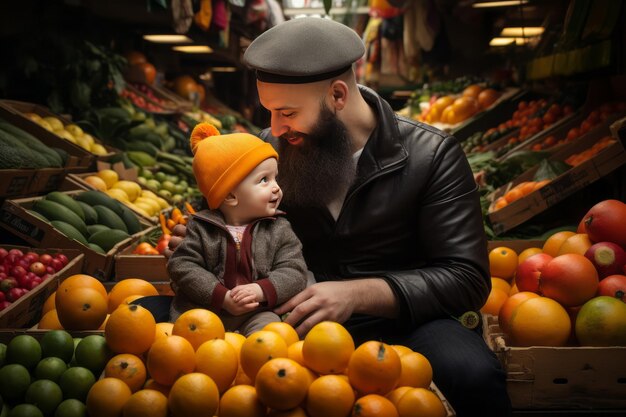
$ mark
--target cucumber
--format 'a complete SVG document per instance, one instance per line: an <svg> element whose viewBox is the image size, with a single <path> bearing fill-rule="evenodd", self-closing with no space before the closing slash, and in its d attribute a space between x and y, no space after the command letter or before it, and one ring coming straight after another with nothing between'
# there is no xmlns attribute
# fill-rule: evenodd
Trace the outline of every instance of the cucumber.
<svg viewBox="0 0 626 417"><path fill-rule="evenodd" d="M111 230L107 231L101 231L96 233L89 238L89 242L98 246L103 249L105 253L108 253L115 245L129 237L128 233L124 232L120 230Z"/></svg>
<svg viewBox="0 0 626 417"><path fill-rule="evenodd" d="M68 208L78 215L85 222L85 214L80 204L71 197L66 194L62 193L58 191L49 192L44 199L56 202Z"/></svg>
<svg viewBox="0 0 626 417"><path fill-rule="evenodd" d="M141 224L137 216L133 211L126 207L127 206L122 205L122 213L120 217L125 224L127 228L128 233L132 235L139 232L143 229Z"/></svg>
<svg viewBox="0 0 626 417"><path fill-rule="evenodd" d="M98 232L105 230L111 230L109 227L101 224L94 224L92 225L88 225L87 228L90 236Z"/></svg>
<svg viewBox="0 0 626 417"><path fill-rule="evenodd" d="M104 225L112 229L115 229L123 231L128 234L128 229L126 225L120 216L106 206L97 205L93 207L96 211L98 215L99 224Z"/></svg>
<svg viewBox="0 0 626 417"><path fill-rule="evenodd" d="M117 214L121 216L121 204L117 201L110 197L106 194L102 192L94 190L90 190L79 194L74 198L78 201L81 201L92 207L99 205L104 206L108 208Z"/></svg>
<svg viewBox="0 0 626 417"><path fill-rule="evenodd" d="M82 219L78 215L68 208L56 202L44 199L42 199L35 202L31 208L41 214L48 219L61 221L71 225L85 237L88 235L86 225Z"/></svg>
<svg viewBox="0 0 626 417"><path fill-rule="evenodd" d="M102 254L106 254L106 251L96 244L94 243L88 243L87 246L91 249L98 253Z"/></svg>
<svg viewBox="0 0 626 417"><path fill-rule="evenodd" d="M40 213L37 212L33 210L27 210L27 212L43 221L47 223L49 223L51 222Z"/></svg>
<svg viewBox="0 0 626 417"><path fill-rule="evenodd" d="M83 234L70 224L62 221L54 220L50 222L52 226L64 235L71 239L77 240L79 242L85 245L89 245Z"/></svg>
<svg viewBox="0 0 626 417"><path fill-rule="evenodd" d="M89 205L82 201L77 201L75 200L81 207L85 216L85 222L88 226L97 224L98 222L97 212L93 209L93 207Z"/></svg>

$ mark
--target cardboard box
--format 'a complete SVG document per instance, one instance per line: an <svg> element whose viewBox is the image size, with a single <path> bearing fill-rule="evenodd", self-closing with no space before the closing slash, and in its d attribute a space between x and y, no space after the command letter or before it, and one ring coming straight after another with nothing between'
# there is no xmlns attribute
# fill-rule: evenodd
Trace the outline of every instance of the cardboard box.
<svg viewBox="0 0 626 417"><path fill-rule="evenodd" d="M20 298L4 310L0 311L0 328L15 328L30 327L40 320L42 307L47 298L56 290L60 282L69 276L80 273L83 267L84 257L80 251L68 249L41 249L18 246L0 245L0 247L7 249L20 249L25 253L29 251L35 252L39 254L48 253L53 255L57 253L62 253L68 257L69 262L65 267Z"/></svg>
<svg viewBox="0 0 626 417"><path fill-rule="evenodd" d="M43 142L45 145L62 149L68 152L69 156L66 166L70 171L77 172L83 171L88 169L94 164L96 159L107 159L119 151L114 148L105 145L95 137L96 142L102 144L110 152L106 155L100 156L91 153L77 145L62 138L40 126L28 118L24 113L35 113L43 117L50 116L58 118L65 125L69 124L74 122L52 112L46 107L31 103L8 100L0 100L0 116L21 129L31 134Z"/></svg>
<svg viewBox="0 0 626 417"><path fill-rule="evenodd" d="M626 163L626 150L619 140L601 151L592 158L562 174L543 187L508 205L496 211L490 212L488 216L495 234L501 234L519 225L551 207L577 191L605 176ZM569 156L586 150L603 137L609 134L608 126L606 130L598 129L594 130L551 155L549 159L554 160L564 160ZM501 187L489 196L493 201L504 195L509 189L522 182L532 180L538 168L534 167L518 177L512 182Z"/></svg>
<svg viewBox="0 0 626 417"><path fill-rule="evenodd" d="M29 188L36 171L33 169L4 169L0 171L0 199L3 199L7 197L20 196L25 196Z"/></svg>
<svg viewBox="0 0 626 417"><path fill-rule="evenodd" d="M114 279L117 281L127 278L141 278L148 281L169 281L169 275L167 271L167 259L162 255L137 255L132 253L137 244L132 244L116 254L115 261L115 270ZM154 226L155 229L160 226Z"/></svg>
<svg viewBox="0 0 626 417"><path fill-rule="evenodd" d="M626 347L515 347L509 346L506 334L502 333L494 316L484 316L484 334L486 342L499 359L506 373L507 389L514 409L552 409L571 410L594 409L626 409Z"/></svg>
<svg viewBox="0 0 626 417"><path fill-rule="evenodd" d="M82 272L93 276L103 281L109 279L113 271L114 255L122 249L141 237L152 225L142 218L138 218L144 229L117 244L106 254L101 254L73 239L67 237L49 224L35 216L28 211L39 197L5 201L0 212L0 225L4 228L35 247L42 248L57 247L65 249L75 249L81 251L85 255L83 268ZM74 195L80 192L68 192L67 195Z"/></svg>

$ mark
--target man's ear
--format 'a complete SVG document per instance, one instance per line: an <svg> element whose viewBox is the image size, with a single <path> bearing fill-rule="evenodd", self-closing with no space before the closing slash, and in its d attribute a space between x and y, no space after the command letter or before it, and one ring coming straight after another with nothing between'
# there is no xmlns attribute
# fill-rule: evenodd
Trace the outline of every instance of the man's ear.
<svg viewBox="0 0 626 417"><path fill-rule="evenodd" d="M234 194L230 193L229 193L224 200L222 204L224 204L228 206L233 207L237 206L238 202L238 200L236 196Z"/></svg>
<svg viewBox="0 0 626 417"><path fill-rule="evenodd" d="M347 85L344 81L340 80L334 80L331 84L330 89L332 106L337 110L342 110L345 106L347 102L349 89Z"/></svg>

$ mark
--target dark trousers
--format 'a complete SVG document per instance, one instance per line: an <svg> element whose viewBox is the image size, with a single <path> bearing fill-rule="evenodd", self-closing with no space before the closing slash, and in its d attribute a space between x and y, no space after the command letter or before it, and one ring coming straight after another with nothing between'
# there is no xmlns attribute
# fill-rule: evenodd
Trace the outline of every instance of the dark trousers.
<svg viewBox="0 0 626 417"><path fill-rule="evenodd" d="M397 329L393 321L363 316L355 316L343 324L352 335L357 346L368 340L379 340L389 344L398 344L406 346L424 355L429 361L433 369L433 380L455 410L458 417L506 417L511 415L511 404L506 390L505 375L495 355L488 347L483 339L479 328L474 330L467 329L454 319L440 319L422 325L411 331ZM172 297L164 296L142 297L132 303L141 304L151 311L157 321L169 321L169 309Z"/></svg>
<svg viewBox="0 0 626 417"><path fill-rule="evenodd" d="M345 323L345 327L351 332L357 346L367 340L380 340L388 344L400 344L424 355L429 361L433 369L433 380L455 410L458 417L482 416L506 417L511 415L511 404L506 390L505 373L494 353L489 349L481 335L480 329L469 330L454 319L441 319L426 323L411 331L400 331L391 321L366 317L354 317Z"/></svg>

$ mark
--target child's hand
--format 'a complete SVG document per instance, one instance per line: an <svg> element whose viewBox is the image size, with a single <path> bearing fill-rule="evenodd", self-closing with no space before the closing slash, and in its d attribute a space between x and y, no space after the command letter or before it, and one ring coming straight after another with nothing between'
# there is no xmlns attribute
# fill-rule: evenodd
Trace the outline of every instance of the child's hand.
<svg viewBox="0 0 626 417"><path fill-rule="evenodd" d="M222 307L225 310L229 313L236 316L255 310L259 306L259 302L254 301L243 301L235 302L232 296L232 289L226 293Z"/></svg>
<svg viewBox="0 0 626 417"><path fill-rule="evenodd" d="M251 284L246 284L237 286L230 291L231 296L235 303L240 304L244 304L256 301L256 302L260 302L264 301L264 294L261 288L258 284L253 283Z"/></svg>

